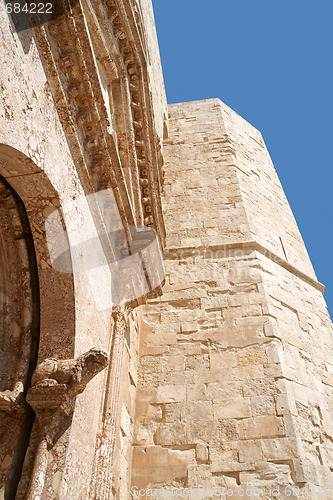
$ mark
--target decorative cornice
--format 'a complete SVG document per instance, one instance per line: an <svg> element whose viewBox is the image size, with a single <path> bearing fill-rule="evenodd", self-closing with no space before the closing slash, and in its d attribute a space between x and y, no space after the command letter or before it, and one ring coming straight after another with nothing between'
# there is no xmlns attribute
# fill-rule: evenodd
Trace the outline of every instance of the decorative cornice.
<svg viewBox="0 0 333 500"><path fill-rule="evenodd" d="M125 68L130 96L130 105L132 116L131 120L135 138L136 163L138 168L141 190L141 200L145 225L154 227L158 232L163 245L165 232L162 214L160 195L162 184L162 171L163 159L161 151L161 143L154 128L152 106L149 85L149 79L147 65L147 53L142 26L140 31L139 17L135 14L136 6L131 2L124 2L120 0L103 0L104 9L98 0L90 0L89 4L97 15L101 28L111 31L123 63L120 67Z"/></svg>
<svg viewBox="0 0 333 500"><path fill-rule="evenodd" d="M76 146L79 146L94 191L110 188L118 189L127 224L143 224L156 228L163 245L165 234L160 200L162 156L160 143L153 124L151 102L148 87L148 71L142 47L138 50L136 45L140 44L136 26L131 25L122 1L109 0L103 4L98 0L91 0L85 10L90 14L85 16L80 4L76 4L70 12L65 8L66 13L48 24L47 28L36 27L37 36L51 77L53 90L57 90L56 101L66 108L66 125L70 122L72 130L70 136L75 132ZM110 128L110 123L99 79L95 55L112 79L119 78L128 95L128 101L119 105L127 107L127 121L124 125L124 130L119 130L119 136L126 135L122 149L128 149L127 160L131 165L123 165L117 141ZM94 53L86 24L99 42L98 49L102 49L103 56ZM131 171L130 179L126 179L124 173L128 167ZM134 197L131 203L131 193L133 189Z"/></svg>
<svg viewBox="0 0 333 500"><path fill-rule="evenodd" d="M142 49L138 52L133 30L137 28L130 25L122 0L103 2L91 0L89 4L76 4L70 11L65 0L61 0L66 13L44 26L35 26L36 37L42 54L48 77L81 181L87 194L107 189L113 189L123 224L129 238L128 245L131 250L129 226L144 225L152 227L157 231L163 247L165 235L160 196L161 183L160 168L162 163L161 148L153 123L149 92L147 88L148 74ZM120 108L124 108L123 127L114 134L103 94L96 58L111 82L116 81L120 85L118 99Z"/></svg>

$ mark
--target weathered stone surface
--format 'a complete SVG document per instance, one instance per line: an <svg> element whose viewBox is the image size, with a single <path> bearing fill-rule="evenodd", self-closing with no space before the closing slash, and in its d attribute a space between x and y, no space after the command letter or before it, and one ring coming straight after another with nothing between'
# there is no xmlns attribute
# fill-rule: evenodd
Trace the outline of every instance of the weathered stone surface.
<svg viewBox="0 0 333 500"><path fill-rule="evenodd" d="M188 467L195 458L195 450L188 450L182 451L169 449L158 446L153 446L145 448L139 447L134 447L133 456L133 461L137 466L134 471L132 480L134 485L140 488L144 488L151 483L158 484L168 483L170 481L186 477Z"/></svg>
<svg viewBox="0 0 333 500"><path fill-rule="evenodd" d="M309 493L286 494L283 487L301 485L332 488L325 496L333 499L333 365L332 324L306 249L260 133L218 99L167 105L152 9L151 0L94 0L76 4L59 19L17 34L15 20L0 6L1 75L0 134L0 498L78 500L130 499L132 488L173 488L185 495L187 489L198 485L221 489L220 498L230 497L228 487L235 498L310 498ZM83 244L91 230L103 247L106 265L91 270L85 263L79 273L61 272L52 265L51 253L58 236L49 240L45 231L47 217L57 212L71 242ZM138 244L130 228L144 225L155 228L164 251L165 281L162 292L163 271L160 257L150 260L142 249L139 269L122 267ZM98 233L111 220L126 230L128 250ZM102 204L92 209L86 197L108 189L116 200L110 209ZM84 211L78 200L85 200Z"/></svg>
<svg viewBox="0 0 333 500"><path fill-rule="evenodd" d="M160 435L166 447L195 447L198 467L188 466L188 480L203 484L228 486L232 488L236 499L243 497L241 487L252 486L247 498L256 498L252 488L258 488L264 498L274 498L274 487L279 485L281 498L287 498L282 487L302 482L318 486L320 477L323 484L331 485L330 470L332 406L330 402L332 366L332 327L322 295L322 287L317 281L297 227L260 134L218 99L169 106L169 137L165 144L166 173L163 203L167 237L167 256L165 263L167 282L164 295L157 301L152 301L145 309L158 311L158 319L152 327L154 345L165 345L165 332L172 328L172 345L149 364L143 355L138 372L152 372L155 387L167 398L174 399L166 404L163 417L169 426L143 412L138 393L137 417L151 434L147 444ZM170 377L167 382L161 371L163 366L170 366ZM181 370L172 361L180 356L184 364ZM155 467L148 482L155 485L154 476L159 474ZM317 343L318 331L324 340L322 344ZM186 386L186 400L176 401L184 396ZM167 485L161 480L159 487Z"/></svg>
<svg viewBox="0 0 333 500"><path fill-rule="evenodd" d="M222 400L218 403L214 403L214 414L215 418L219 419L224 418L244 418L252 416L251 408L249 399L243 398L233 399L231 398L227 400Z"/></svg>

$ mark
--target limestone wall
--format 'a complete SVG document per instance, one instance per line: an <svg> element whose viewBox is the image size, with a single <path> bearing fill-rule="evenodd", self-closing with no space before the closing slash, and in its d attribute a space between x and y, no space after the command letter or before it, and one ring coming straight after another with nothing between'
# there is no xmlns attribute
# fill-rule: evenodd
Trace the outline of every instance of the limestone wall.
<svg viewBox="0 0 333 500"><path fill-rule="evenodd" d="M332 440L331 387L332 326L322 294L323 288L317 281L296 224L260 134L220 101L214 100L170 105L170 139L165 143L166 173L164 212L167 231L166 282L163 296L145 307L140 328L140 356L132 485L142 489L163 487L187 489L201 485L222 490L220 498L258 498L254 492L256 487L263 498L275 498L277 487L281 498L290 498L290 487L303 487L303 494L294 488L294 498L316 498L320 487L332 488ZM205 491L202 498L212 498L213 492ZM304 488L317 488L316 492Z"/></svg>

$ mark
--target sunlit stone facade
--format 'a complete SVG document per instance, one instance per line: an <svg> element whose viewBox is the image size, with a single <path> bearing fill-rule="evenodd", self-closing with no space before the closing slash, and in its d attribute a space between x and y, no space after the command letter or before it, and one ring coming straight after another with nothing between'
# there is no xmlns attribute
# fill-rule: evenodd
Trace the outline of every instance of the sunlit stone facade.
<svg viewBox="0 0 333 500"><path fill-rule="evenodd" d="M11 13L7 3L0 5L1 68L0 141L0 342L0 499L31 499L92 500L142 498L161 498L162 494L196 498L304 498L333 497L333 430L332 419L333 355L332 326L323 296L324 287L317 280L296 223L260 133L218 99L167 105L151 0L83 0L72 5L60 2L52 20Z"/></svg>

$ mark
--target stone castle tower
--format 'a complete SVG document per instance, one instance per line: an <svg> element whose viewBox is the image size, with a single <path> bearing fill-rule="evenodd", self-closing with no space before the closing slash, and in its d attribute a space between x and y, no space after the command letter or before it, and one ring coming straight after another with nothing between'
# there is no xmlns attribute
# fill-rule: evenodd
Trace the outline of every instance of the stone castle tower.
<svg viewBox="0 0 333 500"><path fill-rule="evenodd" d="M10 11L9 2L0 6L0 31L2 55L0 121L0 290L1 294L0 377L0 499L125 500L135 497L234 498L333 498L333 352L332 325L323 296L324 287L317 280L296 223L260 133L218 99L167 105L150 0L82 0L70 6L63 0L49 19Z"/></svg>

